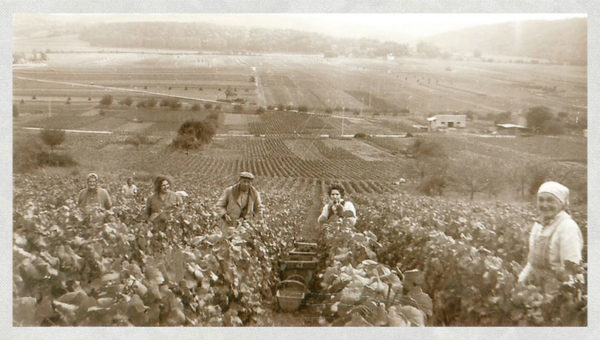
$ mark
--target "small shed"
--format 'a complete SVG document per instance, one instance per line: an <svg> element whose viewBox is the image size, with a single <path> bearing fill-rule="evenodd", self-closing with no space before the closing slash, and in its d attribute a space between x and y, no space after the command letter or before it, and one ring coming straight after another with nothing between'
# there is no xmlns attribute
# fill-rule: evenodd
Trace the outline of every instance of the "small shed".
<svg viewBox="0 0 600 340"><path fill-rule="evenodd" d="M439 129L450 128L466 128L466 115L437 115L426 119L429 121L429 130L434 131Z"/></svg>
<svg viewBox="0 0 600 340"><path fill-rule="evenodd" d="M512 124L508 123L505 123L501 124L496 124L496 130L498 134L517 135L526 134L530 132L529 128L526 127L522 125Z"/></svg>

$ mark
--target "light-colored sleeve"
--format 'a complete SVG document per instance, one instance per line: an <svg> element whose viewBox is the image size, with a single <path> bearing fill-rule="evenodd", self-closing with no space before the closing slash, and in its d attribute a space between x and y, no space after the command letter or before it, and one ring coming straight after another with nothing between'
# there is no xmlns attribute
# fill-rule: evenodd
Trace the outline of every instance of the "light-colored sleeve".
<svg viewBox="0 0 600 340"><path fill-rule="evenodd" d="M123 185L121 189L121 193L124 194L126 194L126 187L127 189L126 185Z"/></svg>
<svg viewBox="0 0 600 340"><path fill-rule="evenodd" d="M262 203L260 192L259 193L256 189L255 191L256 195L255 208L254 215L260 218L264 217L263 216L263 213L264 207Z"/></svg>
<svg viewBox="0 0 600 340"><path fill-rule="evenodd" d="M78 194L77 206L78 205L80 207L82 206L84 197L84 190L81 190Z"/></svg>
<svg viewBox="0 0 600 340"><path fill-rule="evenodd" d="M133 189L134 195L137 195L139 191L137 186L135 185L133 185Z"/></svg>
<svg viewBox="0 0 600 340"><path fill-rule="evenodd" d="M518 277L518 281L524 283L528 278L530 274L532 269L532 265L528 262L521 272Z"/></svg>
<svg viewBox="0 0 600 340"><path fill-rule="evenodd" d="M104 208L108 210L112 208L112 203L110 195L107 190L104 190L103 192L105 197L104 200Z"/></svg>
<svg viewBox="0 0 600 340"><path fill-rule="evenodd" d="M518 280L520 282L526 282L532 270L532 266L530 262L529 261L529 256L528 254L527 261L527 262L525 266L519 275ZM529 236L529 252L531 252L533 248L535 237L538 231L538 227L537 223L534 223Z"/></svg>
<svg viewBox="0 0 600 340"><path fill-rule="evenodd" d="M326 222L329 217L329 204L325 204L325 205L322 209L322 211L317 221L320 224L322 224Z"/></svg>
<svg viewBox="0 0 600 340"><path fill-rule="evenodd" d="M228 189L226 188L218 200L215 206L215 210L217 213L218 217L221 217L225 215L228 202Z"/></svg>
<svg viewBox="0 0 600 340"><path fill-rule="evenodd" d="M344 211L343 213L344 217L348 219L352 224L353 225L355 225L357 220L356 214L356 210L352 202L346 201L344 205Z"/></svg>
<svg viewBox="0 0 600 340"><path fill-rule="evenodd" d="M563 266L566 260L577 264L581 262L582 260L583 239L582 234L577 224L572 220L568 220L561 229L560 237L559 241L560 251L560 261Z"/></svg>

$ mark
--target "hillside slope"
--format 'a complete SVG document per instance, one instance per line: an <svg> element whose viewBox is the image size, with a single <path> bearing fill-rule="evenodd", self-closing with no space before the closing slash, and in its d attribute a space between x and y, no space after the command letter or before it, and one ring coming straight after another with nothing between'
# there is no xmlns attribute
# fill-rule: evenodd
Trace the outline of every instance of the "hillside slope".
<svg viewBox="0 0 600 340"><path fill-rule="evenodd" d="M576 18L572 19L553 21L535 21L513 22L473 27L432 36L426 40L446 50L468 52L478 50L485 54L493 54L510 55L553 60L581 64L587 64L587 18Z"/></svg>

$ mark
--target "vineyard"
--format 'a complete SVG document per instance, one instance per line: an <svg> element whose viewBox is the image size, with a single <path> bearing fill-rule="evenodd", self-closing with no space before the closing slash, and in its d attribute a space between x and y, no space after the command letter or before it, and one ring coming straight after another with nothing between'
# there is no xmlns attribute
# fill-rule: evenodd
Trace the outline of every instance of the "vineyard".
<svg viewBox="0 0 600 340"><path fill-rule="evenodd" d="M533 217L532 208L507 204L469 204L398 193L349 195L357 205L359 222L355 228L342 224L332 224L316 229L309 211L324 198L325 183L281 178L273 181L258 178L256 184L263 193L266 210L264 222L254 221L223 232L212 212L212 207L228 179L195 173L173 178L176 188L186 190L190 196L185 205L169 212L165 223L148 224L143 217L143 198L150 194L149 179L140 179L141 197L128 199L118 194L122 174L105 175L101 184L113 194L114 208L106 214L96 211L81 211L74 205L75 194L84 183L77 178L36 175L16 175L14 181L13 252L13 325L100 325L277 326L280 319L275 291L279 284L278 259L292 248L293 242L308 237L318 242L321 255L307 299L298 315L304 326L432 326L587 325L587 286L585 265L579 267L579 273L564 282L548 280L544 287L524 286L515 282L526 255L528 229ZM587 236L587 214L585 210L572 212L575 219Z"/></svg>
<svg viewBox="0 0 600 340"><path fill-rule="evenodd" d="M35 161L36 151L70 156L77 165L67 168L18 168L13 175L12 281L14 326L548 326L588 326L587 279L587 141L582 136L485 138L470 131L451 133L420 133L412 125L425 123L426 116L446 111L521 112L531 106L545 104L557 112L586 109L586 71L584 67L487 63L468 61L404 58L397 61L297 55L212 55L119 51L96 53L88 45L81 53L49 52L47 63L36 68L16 67L13 72L13 102L20 114L13 117L13 161ZM584 263L574 268L575 274L560 279L551 278L541 287L517 283L517 277L527 258L529 233L536 209L527 190L542 176L557 176L571 189L572 215L584 234ZM265 206L265 218L222 229L213 208L223 189L237 180L240 171L252 171ZM189 193L184 205L168 211L163 222L148 223L142 209L152 190L151 180L160 173L172 179L174 189ZM357 209L358 223L354 228L339 222L316 226L330 184L340 184ZM171 143L183 121L200 120L216 113L219 124L213 140L192 150L175 148ZM82 210L76 206L76 193L85 187L84 176L89 170L100 173L100 185L110 192L114 207L107 212ZM304 276L281 264L301 243L317 244L311 275ZM289 273L305 280L299 310L287 314L280 294ZM64 142L52 147L42 144L38 130L43 128L79 130L66 133ZM446 177L437 196L422 196L424 184L438 175ZM121 184L132 175L141 193L134 199L120 196ZM416 153L419 144L430 143L429 155ZM224 102L226 95L244 100L242 106ZM538 84L558 89L535 95ZM107 93L115 97L111 105L98 104ZM161 105L161 99L180 100L179 106Z"/></svg>

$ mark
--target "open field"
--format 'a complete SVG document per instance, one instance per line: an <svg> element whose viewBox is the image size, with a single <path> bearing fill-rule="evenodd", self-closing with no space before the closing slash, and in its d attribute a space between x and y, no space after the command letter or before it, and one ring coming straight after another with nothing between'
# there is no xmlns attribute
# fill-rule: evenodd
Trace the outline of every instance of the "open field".
<svg viewBox="0 0 600 340"><path fill-rule="evenodd" d="M56 96L74 90L81 96L89 96L93 89L75 90L74 86L61 85L62 89L33 83L19 77L88 85L92 82L99 85L131 89L147 87L154 92L215 100L224 97L223 91L228 86L236 88L239 97L263 105L303 105L316 110L343 108L349 111L399 111L405 108L416 116L449 111L471 111L483 113L508 111L520 113L533 106L544 105L557 112L587 112L587 68L574 66L544 65L402 58L391 61L372 59L326 58L319 56L264 55L260 56L178 55L143 53L108 53L50 53L46 65L28 69L14 68L14 95L28 95L34 90L49 91Z"/></svg>

